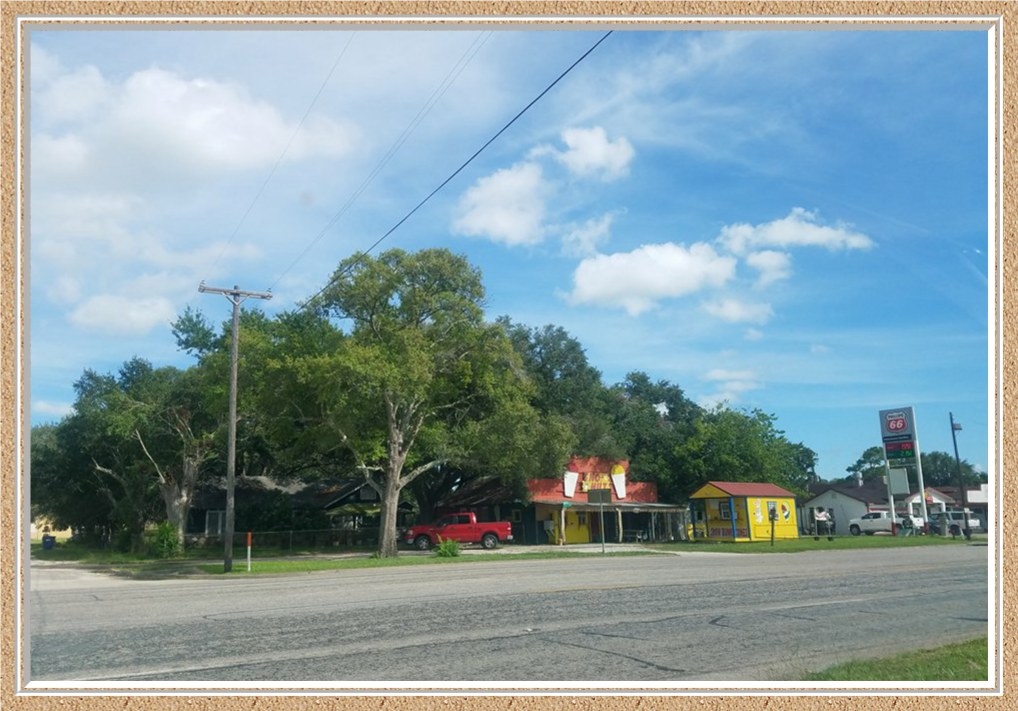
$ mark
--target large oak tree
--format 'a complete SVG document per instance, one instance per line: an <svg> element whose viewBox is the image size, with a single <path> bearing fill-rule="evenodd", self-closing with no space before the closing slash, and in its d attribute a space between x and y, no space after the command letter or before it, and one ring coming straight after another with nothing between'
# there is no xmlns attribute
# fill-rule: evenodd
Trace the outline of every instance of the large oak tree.
<svg viewBox="0 0 1018 711"><path fill-rule="evenodd" d="M379 494L381 502L378 556L396 556L397 505L407 485L445 465L490 467L507 474L527 461L526 453L535 445L541 428L537 412L529 405L530 385L502 326L485 322L483 311L484 291L479 273L462 257L445 250L431 249L413 253L395 249L373 258L359 253L342 262L315 304L319 310L350 330L340 349L297 364L306 383L314 386L318 411L337 440L350 452L359 471Z"/></svg>

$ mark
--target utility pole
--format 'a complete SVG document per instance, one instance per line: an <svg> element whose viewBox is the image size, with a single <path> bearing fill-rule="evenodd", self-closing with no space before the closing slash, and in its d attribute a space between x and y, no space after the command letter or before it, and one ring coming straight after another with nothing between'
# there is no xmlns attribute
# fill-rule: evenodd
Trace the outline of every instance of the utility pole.
<svg viewBox="0 0 1018 711"><path fill-rule="evenodd" d="M956 435L956 432L962 429L961 424L954 421L952 412L949 412L949 418L951 426L953 444L956 463L956 475L958 483L962 506L962 518L961 529L964 536L967 540L971 538L971 530L968 524L969 517L967 508L968 504L967 499L967 491L963 480Z"/></svg>
<svg viewBox="0 0 1018 711"><path fill-rule="evenodd" d="M233 538L235 525L235 490L236 444L238 370L238 338L240 305L246 298L272 299L271 293L243 291L236 286L232 289L228 289L206 286L203 281L199 286L198 292L223 294L232 304L231 372L230 377L227 472L226 499L226 516L224 536L224 572L229 573L232 569Z"/></svg>

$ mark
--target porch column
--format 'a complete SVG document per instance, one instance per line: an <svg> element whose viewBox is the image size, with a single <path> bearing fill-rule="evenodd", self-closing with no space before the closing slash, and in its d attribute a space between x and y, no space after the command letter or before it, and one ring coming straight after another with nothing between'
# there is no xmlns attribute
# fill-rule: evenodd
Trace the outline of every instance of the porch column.
<svg viewBox="0 0 1018 711"><path fill-rule="evenodd" d="M617 538L619 543L623 543L623 527L622 512L621 508L616 510L617 516Z"/></svg>
<svg viewBox="0 0 1018 711"><path fill-rule="evenodd" d="M565 505L560 508L560 526L559 545L565 545L565 534L566 524Z"/></svg>

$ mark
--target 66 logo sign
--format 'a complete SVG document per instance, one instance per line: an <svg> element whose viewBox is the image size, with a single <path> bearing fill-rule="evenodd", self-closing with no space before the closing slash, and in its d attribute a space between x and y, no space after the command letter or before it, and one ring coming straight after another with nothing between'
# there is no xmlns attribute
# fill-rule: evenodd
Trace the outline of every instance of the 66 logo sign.
<svg viewBox="0 0 1018 711"><path fill-rule="evenodd" d="M907 430L907 419L904 412L896 412L890 413L886 416L886 426L889 431L893 433L901 433Z"/></svg>
<svg viewBox="0 0 1018 711"><path fill-rule="evenodd" d="M914 436L914 417L912 407L880 411L883 438L895 441L900 441Z"/></svg>

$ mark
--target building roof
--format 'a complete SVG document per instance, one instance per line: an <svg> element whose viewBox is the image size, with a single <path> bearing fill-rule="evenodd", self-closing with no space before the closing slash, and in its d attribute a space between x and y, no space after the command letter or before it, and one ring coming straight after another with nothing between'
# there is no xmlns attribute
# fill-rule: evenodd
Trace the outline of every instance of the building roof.
<svg viewBox="0 0 1018 711"><path fill-rule="evenodd" d="M578 488L573 497L566 497L564 493L564 487L562 479L558 478L528 480L527 485L530 498L533 503L551 504L572 503L587 503L587 495ZM656 483L627 481L625 491L625 499L619 499L614 489L611 490L612 503L658 503L658 495Z"/></svg>
<svg viewBox="0 0 1018 711"><path fill-rule="evenodd" d="M811 500L825 493L831 492L857 500L868 505L887 505L887 486L881 481L870 481L862 485L854 484L818 484L810 486Z"/></svg>
<svg viewBox="0 0 1018 711"><path fill-rule="evenodd" d="M710 481L690 495L690 498L716 498L718 492L728 496L796 498L793 493L774 484L763 482L738 482Z"/></svg>

